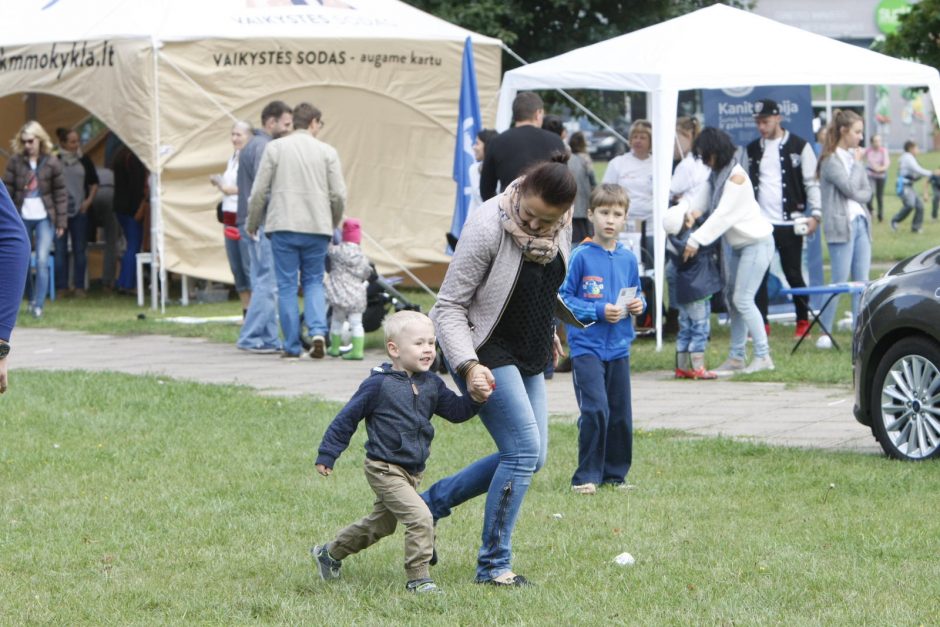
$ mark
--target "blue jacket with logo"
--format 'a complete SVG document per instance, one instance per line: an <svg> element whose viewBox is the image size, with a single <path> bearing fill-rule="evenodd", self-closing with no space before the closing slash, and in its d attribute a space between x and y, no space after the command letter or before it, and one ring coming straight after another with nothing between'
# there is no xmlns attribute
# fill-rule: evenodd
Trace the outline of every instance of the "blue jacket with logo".
<svg viewBox="0 0 940 627"><path fill-rule="evenodd" d="M614 250L608 251L591 240L587 240L572 251L566 278L559 291L561 298L577 319L584 323L593 322L592 326L582 329L570 324L566 325L571 357L593 354L603 361L609 361L629 356L630 346L635 336L633 320L628 316L613 324L604 319L605 304L615 304L621 289L627 287L636 287L636 298L642 298L637 261L634 254L618 242Z"/></svg>
<svg viewBox="0 0 940 627"><path fill-rule="evenodd" d="M449 389L441 378L432 372L418 373L409 377L406 372L393 369L389 362L372 369L371 374L361 385L356 393L330 424L319 447L316 463L333 468L337 459L347 447L361 420L365 419L368 438L365 444L366 455L369 459L396 464L413 474L424 471L434 433L430 418L435 414L455 423L468 420L476 414L481 405L472 401L469 395L460 396Z"/></svg>

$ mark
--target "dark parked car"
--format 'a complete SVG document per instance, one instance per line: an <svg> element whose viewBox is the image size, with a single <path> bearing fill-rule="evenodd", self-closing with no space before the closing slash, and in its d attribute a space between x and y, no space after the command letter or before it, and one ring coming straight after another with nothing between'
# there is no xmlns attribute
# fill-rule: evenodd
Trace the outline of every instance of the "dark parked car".
<svg viewBox="0 0 940 627"><path fill-rule="evenodd" d="M923 460L940 456L940 246L898 263L882 278L872 282L862 294L853 342L853 357L855 388L855 415L858 421L872 429L873 434L888 455L901 460Z"/></svg>
<svg viewBox="0 0 940 627"><path fill-rule="evenodd" d="M605 130L598 130L593 133L590 138L588 144L588 151L593 160L608 161L617 156L624 154L627 149L627 144L610 132Z"/></svg>

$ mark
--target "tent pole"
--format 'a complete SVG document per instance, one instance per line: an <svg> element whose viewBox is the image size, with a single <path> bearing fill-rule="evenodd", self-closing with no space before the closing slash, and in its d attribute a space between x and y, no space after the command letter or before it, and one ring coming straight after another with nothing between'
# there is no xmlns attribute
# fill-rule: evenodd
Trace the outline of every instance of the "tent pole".
<svg viewBox="0 0 940 627"><path fill-rule="evenodd" d="M615 137L628 144L628 140L607 123L599 117L592 111L583 105L564 90L560 88L555 88L555 91L559 93L573 105L584 113L605 129L612 133ZM528 62L526 61L505 44L501 42L501 48L523 65L528 65Z"/></svg>
<svg viewBox="0 0 940 627"><path fill-rule="evenodd" d="M153 132L152 157L153 171L151 192L151 309L157 310L158 291L161 308L161 313L165 313L166 295L162 234L162 209L161 205L162 169L160 162L160 148L161 142L159 72L158 66L159 60L159 42L152 36L153 79L154 83L153 124Z"/></svg>

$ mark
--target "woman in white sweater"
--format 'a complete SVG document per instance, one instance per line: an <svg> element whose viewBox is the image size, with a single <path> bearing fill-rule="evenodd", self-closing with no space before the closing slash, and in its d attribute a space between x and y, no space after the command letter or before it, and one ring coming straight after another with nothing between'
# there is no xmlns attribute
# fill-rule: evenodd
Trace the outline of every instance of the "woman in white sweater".
<svg viewBox="0 0 940 627"><path fill-rule="evenodd" d="M740 372L747 373L774 369L762 317L754 301L754 297L774 255L773 226L762 215L747 173L735 160L735 147L728 135L719 129L710 127L702 130L693 145L693 154L712 169L709 185L701 187L693 196L686 195L678 204L690 228L702 214L708 217L690 236L682 258L687 259L697 254L699 247L710 244L722 236L730 249L728 272L725 283L731 323L731 338L728 358L715 372L725 376ZM746 366L746 344L748 333L754 340L754 358Z"/></svg>

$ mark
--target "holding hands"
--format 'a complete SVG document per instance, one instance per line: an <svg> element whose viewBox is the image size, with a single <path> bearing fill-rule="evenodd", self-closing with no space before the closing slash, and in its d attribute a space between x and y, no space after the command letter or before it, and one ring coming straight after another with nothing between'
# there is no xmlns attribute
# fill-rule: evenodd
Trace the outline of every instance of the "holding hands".
<svg viewBox="0 0 940 627"><path fill-rule="evenodd" d="M486 401L492 393L496 386L495 379L490 369L480 364L476 364L467 372L466 377L467 390L471 397L476 402L481 403Z"/></svg>

